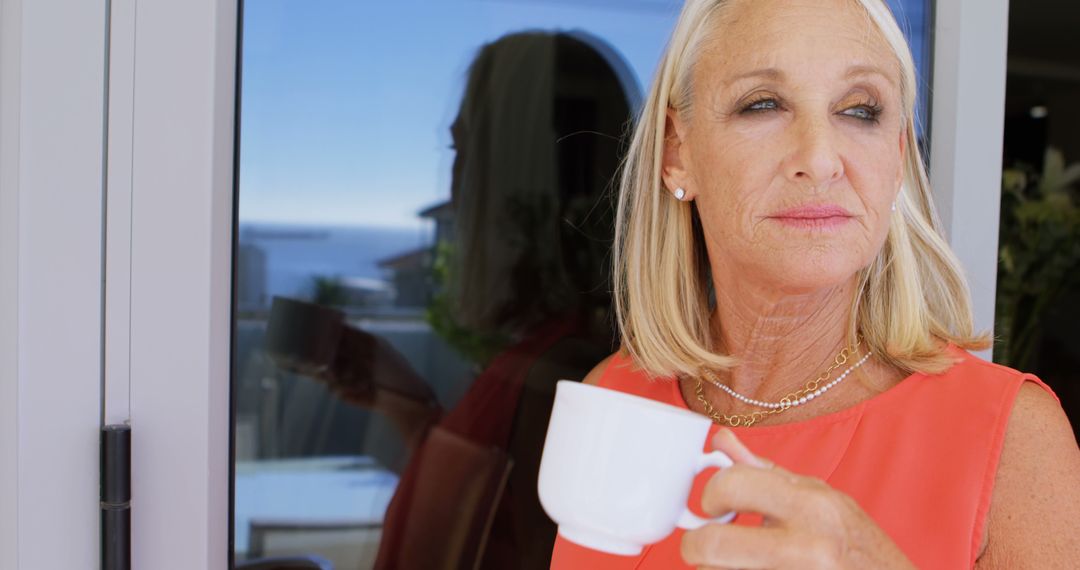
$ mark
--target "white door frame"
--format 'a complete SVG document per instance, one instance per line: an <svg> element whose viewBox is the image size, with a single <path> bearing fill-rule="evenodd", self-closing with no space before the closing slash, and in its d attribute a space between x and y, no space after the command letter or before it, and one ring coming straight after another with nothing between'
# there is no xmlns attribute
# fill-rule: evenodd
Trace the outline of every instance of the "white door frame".
<svg viewBox="0 0 1080 570"><path fill-rule="evenodd" d="M937 0L935 11L930 177L943 225L952 247L964 265L971 289L976 329L993 332L996 287L1007 52L1008 0ZM981 355L990 358L990 350Z"/></svg>
<svg viewBox="0 0 1080 570"><path fill-rule="evenodd" d="M99 567L98 443L100 423L131 421L133 438L133 567L160 569L225 568L228 560L229 374L233 142L237 0L0 0L0 570Z"/></svg>
<svg viewBox="0 0 1080 570"><path fill-rule="evenodd" d="M112 0L114 33L110 126L110 153L110 202L109 233L130 249L129 256L108 265L109 275L127 279L129 305L107 306L107 345L115 337L129 344L116 352L119 394L113 395L113 378L107 378L107 403L123 406L127 388L132 430L132 536L134 569L224 569L229 559L228 533L230 454L229 450L234 128L236 100L237 0ZM114 147L132 154L113 163ZM130 88L133 96L115 94L116 87ZM115 197L117 209L129 215L112 216Z"/></svg>
<svg viewBox="0 0 1080 570"><path fill-rule="evenodd" d="M219 570L228 567L230 323L237 0L0 0L0 570L96 567L98 556L97 431L101 421L131 422L133 443L133 560L134 568ZM946 228L973 284L977 325L992 326L1005 68L1007 0L938 0L936 8L931 173Z"/></svg>

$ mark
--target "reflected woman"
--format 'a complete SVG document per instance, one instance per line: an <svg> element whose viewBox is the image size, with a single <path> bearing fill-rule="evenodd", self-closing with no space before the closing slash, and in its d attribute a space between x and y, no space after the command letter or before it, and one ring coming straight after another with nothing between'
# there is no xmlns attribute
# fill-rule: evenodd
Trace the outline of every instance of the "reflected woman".
<svg viewBox="0 0 1080 570"><path fill-rule="evenodd" d="M628 124L634 91L627 86L624 71L597 39L578 34L531 32L509 35L483 47L471 65L463 101L451 129L456 149L452 184L453 242L440 247L446 267L445 288L429 311L437 332L480 365L481 371L460 402L433 427L407 467L386 516L377 568L548 568L556 528L541 509L536 491L539 460L558 378L581 378L613 349L609 264L614 212L609 192L624 149L622 136Z"/></svg>

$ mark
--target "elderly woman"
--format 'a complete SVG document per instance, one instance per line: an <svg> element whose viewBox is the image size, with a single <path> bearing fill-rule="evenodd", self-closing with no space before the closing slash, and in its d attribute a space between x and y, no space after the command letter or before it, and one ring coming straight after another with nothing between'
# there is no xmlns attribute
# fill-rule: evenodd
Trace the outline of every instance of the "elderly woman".
<svg viewBox="0 0 1080 570"><path fill-rule="evenodd" d="M966 351L986 347L987 339L973 331L969 294L958 262L939 232L914 125L916 82L910 50L883 0L686 0L637 127L623 175L617 228L615 289L623 349L600 364L585 381L684 407L714 419L713 446L729 454L737 465L701 479L690 502L712 516L735 510L735 523L677 532L634 558L597 553L559 537L554 550L552 568L962 568L1077 567L1080 551L1080 454L1067 419L1052 393L1035 377L981 361Z"/></svg>

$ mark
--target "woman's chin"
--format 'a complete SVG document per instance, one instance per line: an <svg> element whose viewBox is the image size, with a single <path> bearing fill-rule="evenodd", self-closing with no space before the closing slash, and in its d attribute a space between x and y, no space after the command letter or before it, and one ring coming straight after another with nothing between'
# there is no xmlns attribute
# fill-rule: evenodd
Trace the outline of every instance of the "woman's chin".
<svg viewBox="0 0 1080 570"><path fill-rule="evenodd" d="M835 259L828 261L815 262L807 259L802 259L784 263L771 264L761 272L761 284L766 288L793 295L810 294L819 291L835 289L849 284L854 280L859 270L860 265Z"/></svg>

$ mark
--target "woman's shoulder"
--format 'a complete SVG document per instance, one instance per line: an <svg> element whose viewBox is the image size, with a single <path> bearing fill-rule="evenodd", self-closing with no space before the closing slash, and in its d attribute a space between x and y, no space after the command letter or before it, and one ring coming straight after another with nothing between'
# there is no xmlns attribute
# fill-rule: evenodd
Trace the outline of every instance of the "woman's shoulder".
<svg viewBox="0 0 1080 570"><path fill-rule="evenodd" d="M600 385L603 377L611 365L619 356L620 352L615 352L606 357L597 364L586 376L582 381L583 383L593 385Z"/></svg>
<svg viewBox="0 0 1080 570"><path fill-rule="evenodd" d="M626 380L646 382L654 379L649 374L637 366L632 355L624 349L620 349L604 358L588 374L582 382L589 384L603 386L614 381L622 381Z"/></svg>
<svg viewBox="0 0 1080 570"><path fill-rule="evenodd" d="M954 365L938 376L955 380L966 389L982 388L1003 390L1014 395L1026 385L1030 385L1023 392L1034 390L1043 392L1057 402L1057 397L1050 388L1036 375L1020 371L1007 366L992 362L954 345L949 345L946 350L955 360Z"/></svg>
<svg viewBox="0 0 1080 570"><path fill-rule="evenodd" d="M654 377L637 365L632 356L626 351L621 349L607 357L597 364L582 382L667 403L674 404L678 391L672 389L674 378L660 378Z"/></svg>
<svg viewBox="0 0 1080 570"><path fill-rule="evenodd" d="M1080 499L1080 454L1072 427L1056 395L1038 377L1001 366L983 362L981 368L989 375L1012 379L1016 386L1005 412L1004 434L995 443L996 466L990 504L981 511L981 517L989 523L980 523L983 533L977 568L1008 567L1009 561L1024 560L1034 567L1057 567L1070 560L1080 543L1076 536L1044 531L1053 528L1077 528L1080 518L1074 506Z"/></svg>
<svg viewBox="0 0 1080 570"><path fill-rule="evenodd" d="M1056 566L1062 544L1034 529L1075 526L1078 519L1073 509L1062 504L1073 505L1080 496L1080 456L1070 423L1053 391L1036 375L993 362L954 346L947 349L955 359L954 365L941 374L926 376L925 386L935 386L934 399L964 404L960 421L971 422L980 416L987 419L985 458L987 463L976 518L978 568L1006 567L1009 560L1021 559L1042 562L1041 566Z"/></svg>

